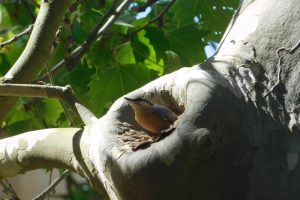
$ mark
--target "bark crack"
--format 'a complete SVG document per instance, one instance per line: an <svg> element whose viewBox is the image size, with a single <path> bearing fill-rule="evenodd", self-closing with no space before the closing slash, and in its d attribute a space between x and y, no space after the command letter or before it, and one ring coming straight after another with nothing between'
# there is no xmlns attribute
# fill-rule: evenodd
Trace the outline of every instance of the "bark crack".
<svg viewBox="0 0 300 200"><path fill-rule="evenodd" d="M283 59L284 56L280 56L280 52L286 51L288 55L289 54L293 54L298 47L299 49L300 43L300 39L293 48L287 49L286 47L282 47L278 49L277 48L276 55L276 56L278 60L277 65L277 78L276 82L267 93L263 94L263 98L264 98L274 91L275 88L280 84L281 80L281 73L282 69L281 67Z"/></svg>

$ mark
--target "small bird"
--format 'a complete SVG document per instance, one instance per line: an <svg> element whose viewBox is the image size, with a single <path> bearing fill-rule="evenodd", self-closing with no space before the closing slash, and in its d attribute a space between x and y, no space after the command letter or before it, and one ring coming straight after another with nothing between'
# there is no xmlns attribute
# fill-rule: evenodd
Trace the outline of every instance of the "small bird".
<svg viewBox="0 0 300 200"><path fill-rule="evenodd" d="M141 98L137 98L133 99L127 97L123 97L128 101L129 101L130 105L134 111L135 115L135 119L138 124L143 128L148 131L149 131L154 135L159 135L161 131L168 129L177 119L178 117L179 116L170 109L165 106L157 104L154 104L145 99Z"/></svg>

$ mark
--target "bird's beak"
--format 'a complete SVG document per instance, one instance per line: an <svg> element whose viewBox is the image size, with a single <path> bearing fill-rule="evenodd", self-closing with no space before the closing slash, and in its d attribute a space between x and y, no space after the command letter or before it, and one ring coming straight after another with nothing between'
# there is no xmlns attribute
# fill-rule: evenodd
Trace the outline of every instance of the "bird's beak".
<svg viewBox="0 0 300 200"><path fill-rule="evenodd" d="M127 98L129 97L124 97L127 101L131 102L135 102L135 99Z"/></svg>

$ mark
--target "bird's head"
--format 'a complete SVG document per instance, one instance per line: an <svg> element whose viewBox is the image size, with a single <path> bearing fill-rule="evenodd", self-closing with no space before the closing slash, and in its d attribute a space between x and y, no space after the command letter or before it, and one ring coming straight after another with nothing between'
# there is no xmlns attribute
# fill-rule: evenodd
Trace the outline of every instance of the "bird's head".
<svg viewBox="0 0 300 200"><path fill-rule="evenodd" d="M124 97L130 104L132 108L136 111L138 110L136 109L141 109L151 107L153 106L153 104L147 100L142 98L132 98Z"/></svg>

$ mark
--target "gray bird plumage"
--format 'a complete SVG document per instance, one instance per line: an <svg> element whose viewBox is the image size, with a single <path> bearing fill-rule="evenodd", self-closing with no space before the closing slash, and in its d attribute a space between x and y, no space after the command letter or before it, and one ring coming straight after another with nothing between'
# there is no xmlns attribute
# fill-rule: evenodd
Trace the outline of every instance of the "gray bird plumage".
<svg viewBox="0 0 300 200"><path fill-rule="evenodd" d="M157 116L161 119L165 121L170 123L170 124L174 122L177 118L178 117L177 114L176 114L168 108L162 105L156 104L154 104L153 107L153 114Z"/></svg>

